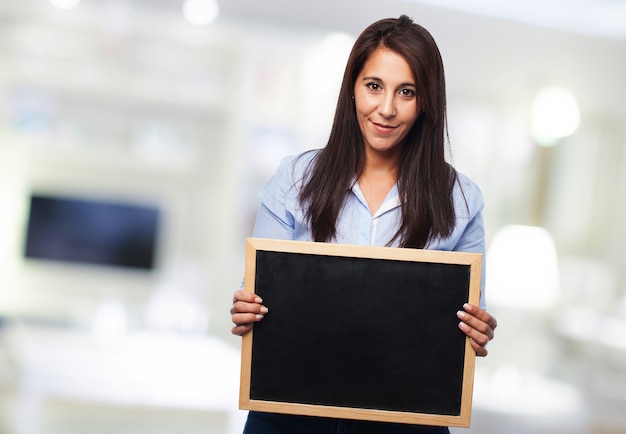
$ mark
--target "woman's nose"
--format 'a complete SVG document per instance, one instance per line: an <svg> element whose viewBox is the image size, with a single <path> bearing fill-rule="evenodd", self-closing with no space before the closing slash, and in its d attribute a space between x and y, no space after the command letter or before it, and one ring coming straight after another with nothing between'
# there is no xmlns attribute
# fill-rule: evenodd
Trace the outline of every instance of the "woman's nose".
<svg viewBox="0 0 626 434"><path fill-rule="evenodd" d="M385 94L381 96L381 100L379 106L379 111L380 115L386 118L392 117L396 115L395 99L393 94Z"/></svg>

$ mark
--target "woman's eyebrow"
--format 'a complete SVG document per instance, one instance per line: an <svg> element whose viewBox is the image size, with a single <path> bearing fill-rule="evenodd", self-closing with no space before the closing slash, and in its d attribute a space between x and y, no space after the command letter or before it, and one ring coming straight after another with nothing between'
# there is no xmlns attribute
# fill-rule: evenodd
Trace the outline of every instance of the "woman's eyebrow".
<svg viewBox="0 0 626 434"><path fill-rule="evenodd" d="M361 81L376 81L383 82L384 84L384 80L378 77L374 76L364 76ZM400 83L398 87L411 87L415 88L417 87L415 83L413 82L403 82L405 83Z"/></svg>
<svg viewBox="0 0 626 434"><path fill-rule="evenodd" d="M384 81L380 78L375 76L364 76L361 81L366 81L370 80L377 81Z"/></svg>

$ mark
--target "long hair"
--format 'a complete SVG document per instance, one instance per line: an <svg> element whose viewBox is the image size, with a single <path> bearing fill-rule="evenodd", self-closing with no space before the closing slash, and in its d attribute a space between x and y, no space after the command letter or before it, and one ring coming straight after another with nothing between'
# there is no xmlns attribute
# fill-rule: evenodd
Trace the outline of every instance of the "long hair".
<svg viewBox="0 0 626 434"><path fill-rule="evenodd" d="M423 248L432 239L448 236L454 228L455 214L452 193L456 179L456 171L445 161L445 147L447 142L446 97L443 63L437 45L428 31L414 22L405 14L396 19L383 19L367 27L357 39L350 54L344 74L332 127L327 145L321 150L313 161L299 196L300 203L306 210L306 218L315 241L331 241L336 235L336 222L345 200L347 190L356 177L361 174L365 163L365 155L363 137L359 127L353 98L356 79L373 52L381 46L400 54L411 68L417 88L417 103L422 111L404 140L398 170L398 188L402 203L402 220L397 232L388 244L398 241L401 247Z"/></svg>

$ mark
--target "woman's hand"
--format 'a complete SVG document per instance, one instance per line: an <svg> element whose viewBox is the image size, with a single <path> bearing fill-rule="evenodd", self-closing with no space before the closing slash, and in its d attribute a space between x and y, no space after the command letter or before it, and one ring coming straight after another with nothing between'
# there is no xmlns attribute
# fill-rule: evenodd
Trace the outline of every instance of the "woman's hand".
<svg viewBox="0 0 626 434"><path fill-rule="evenodd" d="M268 308L262 305L262 299L255 294L246 292L242 290L239 290L234 293L233 302L230 312L232 317L232 321L235 325L231 331L233 334L241 336L252 329L254 323L260 321L268 311Z"/></svg>
<svg viewBox="0 0 626 434"><path fill-rule="evenodd" d="M497 326L497 320L487 312L476 306L466 303L463 307L464 310L456 312L460 320L459 327L470 339L470 343L476 352L476 355L483 357L488 354L486 347L489 341L493 339L494 335L494 331Z"/></svg>

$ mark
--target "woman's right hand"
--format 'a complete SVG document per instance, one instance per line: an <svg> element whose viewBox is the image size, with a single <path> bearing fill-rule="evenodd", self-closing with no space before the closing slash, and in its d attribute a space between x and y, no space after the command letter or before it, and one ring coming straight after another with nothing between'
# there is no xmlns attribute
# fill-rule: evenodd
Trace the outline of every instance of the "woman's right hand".
<svg viewBox="0 0 626 434"><path fill-rule="evenodd" d="M255 294L246 292L242 290L239 290L234 293L233 302L230 312L232 317L232 322L236 325L232 328L231 332L236 335L241 336L252 329L254 323L263 319L264 315L268 312L268 308L262 305L262 299Z"/></svg>

